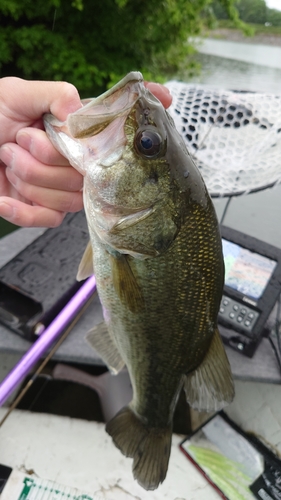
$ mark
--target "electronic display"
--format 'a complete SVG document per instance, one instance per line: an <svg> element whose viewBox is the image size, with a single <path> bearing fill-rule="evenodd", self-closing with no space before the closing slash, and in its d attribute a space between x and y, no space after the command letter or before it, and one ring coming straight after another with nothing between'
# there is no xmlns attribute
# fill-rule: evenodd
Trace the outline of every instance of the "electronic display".
<svg viewBox="0 0 281 500"><path fill-rule="evenodd" d="M237 244L222 238L223 253L225 266L225 285L226 285L243 294L254 299L259 299L262 295L277 265L277 262L269 258L244 248Z"/></svg>
<svg viewBox="0 0 281 500"><path fill-rule="evenodd" d="M222 245L225 268L225 278L224 289L219 311L218 320L220 324L220 332L224 342L245 355L252 357L262 337L268 334L270 327L267 322L270 314L281 292L281 249L249 235L225 226L221 226Z"/></svg>

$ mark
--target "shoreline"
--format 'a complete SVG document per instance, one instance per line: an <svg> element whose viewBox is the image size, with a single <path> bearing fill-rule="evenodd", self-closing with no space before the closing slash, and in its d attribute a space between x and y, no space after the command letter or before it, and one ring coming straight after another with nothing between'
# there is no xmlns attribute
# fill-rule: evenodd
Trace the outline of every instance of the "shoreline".
<svg viewBox="0 0 281 500"><path fill-rule="evenodd" d="M251 36L245 36L241 31L236 29L222 28L218 28L205 33L205 38L206 36L212 39L223 40L253 44L260 44L281 47L281 32L280 36L275 34L266 33L262 33Z"/></svg>

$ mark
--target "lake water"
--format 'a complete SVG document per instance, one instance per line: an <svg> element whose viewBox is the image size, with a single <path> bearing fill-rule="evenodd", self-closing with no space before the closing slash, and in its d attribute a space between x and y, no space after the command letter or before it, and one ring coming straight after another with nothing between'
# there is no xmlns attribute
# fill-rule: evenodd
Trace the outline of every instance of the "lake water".
<svg viewBox="0 0 281 500"><path fill-rule="evenodd" d="M186 81L191 81L229 89L254 91L281 94L281 47L277 47L268 45L259 45L212 39L206 39L202 41L198 40L196 42L199 53L196 58L202 67L201 74L191 79L187 77L182 79Z"/></svg>

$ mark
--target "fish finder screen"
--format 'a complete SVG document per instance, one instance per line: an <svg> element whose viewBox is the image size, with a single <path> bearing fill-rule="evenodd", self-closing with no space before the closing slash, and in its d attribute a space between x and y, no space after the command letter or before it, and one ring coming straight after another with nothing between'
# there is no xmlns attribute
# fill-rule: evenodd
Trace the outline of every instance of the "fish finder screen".
<svg viewBox="0 0 281 500"><path fill-rule="evenodd" d="M244 248L228 240L222 239L224 260L225 264L225 285L245 295L254 299L259 299L262 295L278 262Z"/></svg>

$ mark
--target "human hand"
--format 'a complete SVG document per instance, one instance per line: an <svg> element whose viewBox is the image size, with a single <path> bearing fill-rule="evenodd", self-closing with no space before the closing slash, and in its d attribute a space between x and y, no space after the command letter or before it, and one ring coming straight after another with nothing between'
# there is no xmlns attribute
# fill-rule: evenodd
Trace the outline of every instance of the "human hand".
<svg viewBox="0 0 281 500"><path fill-rule="evenodd" d="M42 117L45 113L50 112L63 122L69 113L74 112L82 106L77 90L72 85L65 82L59 82L27 81L12 77L0 79L0 128L1 132L0 149L0 216L16 225L30 227L54 227L59 225L67 212L76 212L83 208L82 192L83 178L55 149L44 132ZM161 85L146 81L146 86L163 104L167 108L171 103L172 99L167 89Z"/></svg>
<svg viewBox="0 0 281 500"><path fill-rule="evenodd" d="M81 189L83 184L82 176L71 167L66 159L56 151L47 137L43 129L42 117L44 113L51 112L61 120L65 120L68 113L73 112L81 107L80 99L77 90L72 85L62 82L49 82L27 81L12 77L0 79L0 128L1 132L0 153L0 216L13 223L22 226L54 227L59 225L62 221L66 212L80 210L83 206Z"/></svg>
<svg viewBox="0 0 281 500"><path fill-rule="evenodd" d="M168 88L160 84L152 82L144 82L145 85L150 91L152 93L161 101L163 105L166 109L171 105L172 101L172 97Z"/></svg>

